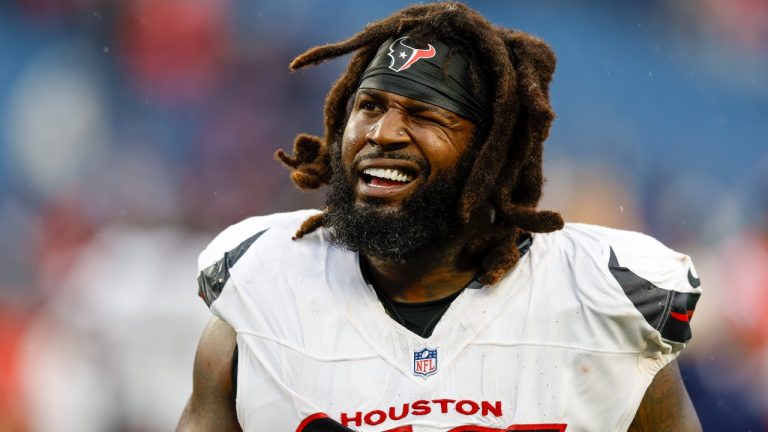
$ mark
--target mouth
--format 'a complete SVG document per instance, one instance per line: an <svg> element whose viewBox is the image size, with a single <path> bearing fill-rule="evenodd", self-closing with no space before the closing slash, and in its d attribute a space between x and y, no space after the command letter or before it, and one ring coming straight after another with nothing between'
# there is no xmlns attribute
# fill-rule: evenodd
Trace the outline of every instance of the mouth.
<svg viewBox="0 0 768 432"><path fill-rule="evenodd" d="M400 196L404 197L410 194L415 187L421 175L421 171L419 166L408 161L396 159L373 159L362 162L358 168L359 178L357 186L358 195L362 197L381 198L396 198Z"/></svg>
<svg viewBox="0 0 768 432"><path fill-rule="evenodd" d="M413 181L413 177L397 169L386 168L368 168L362 171L363 182L373 187L389 188L401 186Z"/></svg>

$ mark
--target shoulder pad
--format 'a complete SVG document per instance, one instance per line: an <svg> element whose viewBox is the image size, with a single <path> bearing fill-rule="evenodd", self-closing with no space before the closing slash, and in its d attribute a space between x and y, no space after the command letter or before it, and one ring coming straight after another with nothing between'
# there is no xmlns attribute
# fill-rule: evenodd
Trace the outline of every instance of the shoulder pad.
<svg viewBox="0 0 768 432"><path fill-rule="evenodd" d="M614 250L610 246L609 270L627 296L649 324L660 333L663 338L674 342L685 343L691 339L692 335L689 323L695 309L696 304L700 296L699 292L690 291L686 292L663 288L638 275L628 268L620 264ZM696 288L701 284L689 267L685 277L692 288Z"/></svg>
<svg viewBox="0 0 768 432"><path fill-rule="evenodd" d="M217 299L230 276L230 270L254 242L269 229L267 228L250 237L228 252L225 252L223 258L211 265L201 270L198 277L198 294L206 303L209 306Z"/></svg>

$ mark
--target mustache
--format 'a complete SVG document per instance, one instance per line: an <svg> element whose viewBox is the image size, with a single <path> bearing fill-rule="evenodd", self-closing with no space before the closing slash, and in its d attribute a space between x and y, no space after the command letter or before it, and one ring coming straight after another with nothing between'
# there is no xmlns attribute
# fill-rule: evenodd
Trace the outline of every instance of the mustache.
<svg viewBox="0 0 768 432"><path fill-rule="evenodd" d="M429 163L424 159L410 154L394 152L385 152L379 149L375 150L375 151L361 155L357 155L352 162L352 167L353 171L358 171L359 164L366 160L377 159L387 159L406 160L417 164L424 175L428 176L430 168Z"/></svg>

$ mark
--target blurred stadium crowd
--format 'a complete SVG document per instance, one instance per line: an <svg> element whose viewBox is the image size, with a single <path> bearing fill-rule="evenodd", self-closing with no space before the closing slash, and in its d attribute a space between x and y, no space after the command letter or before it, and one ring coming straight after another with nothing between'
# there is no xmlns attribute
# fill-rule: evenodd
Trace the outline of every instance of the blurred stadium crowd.
<svg viewBox="0 0 768 432"><path fill-rule="evenodd" d="M196 295L196 255L215 232L248 215L322 205L322 194L300 194L271 155L276 148L289 148L296 132L321 133L323 96L344 65L340 62L293 75L286 70L290 59L312 45L340 39L407 3L391 2L283 0L279 2L237 0L8 0L0 3L0 403L0 431L162 431L172 429L191 390L191 368L196 342L209 314ZM495 23L530 31L551 43L560 59L551 93L558 116L547 147L545 207L562 210L568 219L644 231L693 256L706 290L693 323L695 338L681 359L683 374L706 431L768 431L768 137L768 0L548 1L469 1Z"/></svg>

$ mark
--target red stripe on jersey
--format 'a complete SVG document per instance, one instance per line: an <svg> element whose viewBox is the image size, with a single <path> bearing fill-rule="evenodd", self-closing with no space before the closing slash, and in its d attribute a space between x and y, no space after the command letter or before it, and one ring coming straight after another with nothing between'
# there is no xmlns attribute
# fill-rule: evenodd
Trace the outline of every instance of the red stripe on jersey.
<svg viewBox="0 0 768 432"><path fill-rule="evenodd" d="M670 316L674 318L679 321L685 322L689 322L689 315L686 313L679 313L672 311L670 311Z"/></svg>
<svg viewBox="0 0 768 432"><path fill-rule="evenodd" d="M320 412L315 414L314 414L304 419L297 428L295 432L301 432L311 422L321 418L328 418L328 415L324 413Z"/></svg>

